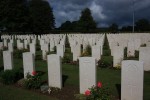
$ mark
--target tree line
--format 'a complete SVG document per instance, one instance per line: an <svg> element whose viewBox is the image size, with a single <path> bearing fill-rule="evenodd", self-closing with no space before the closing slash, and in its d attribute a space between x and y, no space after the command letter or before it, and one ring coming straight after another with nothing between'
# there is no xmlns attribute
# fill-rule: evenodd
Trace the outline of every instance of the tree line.
<svg viewBox="0 0 150 100"><path fill-rule="evenodd" d="M48 33L53 32L57 33L58 32L101 32L114 32L112 33L121 32L132 32L132 26L122 26L121 28L116 24L118 23L113 23L107 27L97 27L97 23L96 22L93 18L91 12L89 8L86 8L81 11L81 15L78 20L74 21L67 21L61 24L62 25L58 28L55 28L55 19L53 14L53 10L50 4L45 0L0 0L0 31L13 32L29 32L37 34ZM138 32L145 32L150 31L150 24L149 20L145 19L140 19L135 22L135 31Z"/></svg>
<svg viewBox="0 0 150 100"><path fill-rule="evenodd" d="M28 32L41 33L45 33L50 31L54 29L55 27L55 21L52 9L48 2L44 0L0 0L0 26L1 30L3 30L9 32Z"/></svg>

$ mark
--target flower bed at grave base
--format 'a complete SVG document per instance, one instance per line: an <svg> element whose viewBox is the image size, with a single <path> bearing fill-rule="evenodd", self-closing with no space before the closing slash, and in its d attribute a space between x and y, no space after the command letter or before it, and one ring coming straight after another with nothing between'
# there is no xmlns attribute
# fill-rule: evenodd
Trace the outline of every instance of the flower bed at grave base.
<svg viewBox="0 0 150 100"><path fill-rule="evenodd" d="M18 81L15 85L17 87L24 89L29 89L31 91L39 93L43 95L47 95L48 96L57 98L61 100L75 100L74 94L77 94L79 90L79 87L73 86L69 86L69 85L62 88L61 90L58 88L53 87L49 87L48 90L44 91L44 92L39 89L42 85L42 83L47 84L48 84L47 81L42 82L40 77L41 77L39 73L35 71L33 71L30 76L30 74L27 74L27 79L22 79Z"/></svg>
<svg viewBox="0 0 150 100"><path fill-rule="evenodd" d="M93 86L90 88L86 90L84 94L79 94L75 95L77 99L84 100L112 100L111 97L110 90L109 92L108 88L105 88L100 81L99 83L98 81L97 86Z"/></svg>
<svg viewBox="0 0 150 100"><path fill-rule="evenodd" d="M57 98L59 100L76 100L74 94L78 94L79 92L79 87L78 86L66 85L68 86L64 86L60 91L58 88L58 92L56 88L51 88L51 92L49 95L48 91L44 93L40 91L42 90L38 89L29 89L28 91L34 92L39 94L40 95L45 95L51 97L49 98L53 97L51 98ZM23 89L27 90L25 88L21 87L19 87L21 86L16 83L14 86L17 88Z"/></svg>

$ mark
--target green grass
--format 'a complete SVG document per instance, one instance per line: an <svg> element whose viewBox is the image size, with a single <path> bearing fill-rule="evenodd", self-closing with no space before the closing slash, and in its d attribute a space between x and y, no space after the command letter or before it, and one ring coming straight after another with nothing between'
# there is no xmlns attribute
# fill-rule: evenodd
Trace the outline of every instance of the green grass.
<svg viewBox="0 0 150 100"><path fill-rule="evenodd" d="M116 89L116 84L120 84L121 82L121 72L120 70L116 70L107 68L97 68L97 80L100 81L112 91L113 95L114 95L118 96L117 87ZM62 66L63 76L64 76L68 77L66 78L64 86L68 85L79 86L79 66L77 65L63 64ZM14 94L14 98L15 98L15 94L17 91L22 95L26 96L28 94L27 92L31 93L29 91L25 91L25 93L24 94L24 90L20 89L13 89L12 87L8 86L2 86L0 90L0 91L1 96L4 96L2 100L5 100L8 98L9 97L4 94L5 93L1 93L2 92L9 93L4 91L8 91L9 88L10 90L10 96ZM150 72L145 72L144 75L144 100L150 100L150 94L149 96L150 86ZM46 61L36 60L35 64L36 70L45 72L45 73L42 77L43 80L47 80L48 79L47 70L47 63ZM22 59L14 59L14 66L17 67L21 67L23 66L22 61ZM0 57L0 66L4 65L3 64L2 57ZM107 57L105 59L109 60L111 58ZM44 98L42 95L40 96ZM6 97L6 99L5 99L5 95ZM13 100L18 100L16 99L15 99ZM41 100L40 98L39 100Z"/></svg>
<svg viewBox="0 0 150 100"><path fill-rule="evenodd" d="M31 91L27 90L14 87L0 84L0 100L59 100L52 97L42 95L38 93L35 93Z"/></svg>

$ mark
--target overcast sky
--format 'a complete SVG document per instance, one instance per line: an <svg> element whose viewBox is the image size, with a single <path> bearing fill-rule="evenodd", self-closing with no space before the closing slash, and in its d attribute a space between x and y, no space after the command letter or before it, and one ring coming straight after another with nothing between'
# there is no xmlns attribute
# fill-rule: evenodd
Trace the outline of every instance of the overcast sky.
<svg viewBox="0 0 150 100"><path fill-rule="evenodd" d="M133 0L47 0L50 4L53 9L53 12L55 17L56 27L59 27L63 22L68 21L66 20L73 21L78 20L81 14L81 11L85 8L90 8L93 17L99 27L105 26L109 26L111 24L115 22L116 23L119 25L123 26L124 25L132 25L133 4ZM135 13L135 20L137 20L141 18L148 18L146 19L150 20L150 0L134 0L135 4L134 3Z"/></svg>

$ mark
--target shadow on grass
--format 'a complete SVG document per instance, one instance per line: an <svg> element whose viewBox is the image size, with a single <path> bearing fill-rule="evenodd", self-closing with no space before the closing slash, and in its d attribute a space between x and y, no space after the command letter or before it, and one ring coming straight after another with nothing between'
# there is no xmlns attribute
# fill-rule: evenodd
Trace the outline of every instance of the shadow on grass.
<svg viewBox="0 0 150 100"><path fill-rule="evenodd" d="M119 100L121 100L121 84L116 84L116 88L118 93Z"/></svg>
<svg viewBox="0 0 150 100"><path fill-rule="evenodd" d="M41 76L43 75L47 72L42 71L35 71Z"/></svg>
<svg viewBox="0 0 150 100"><path fill-rule="evenodd" d="M4 66L1 66L0 69L0 71L4 70Z"/></svg>
<svg viewBox="0 0 150 100"><path fill-rule="evenodd" d="M62 84L64 88L65 83L68 78L68 75L62 75Z"/></svg>

